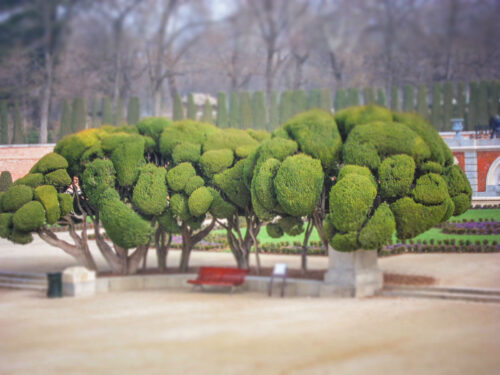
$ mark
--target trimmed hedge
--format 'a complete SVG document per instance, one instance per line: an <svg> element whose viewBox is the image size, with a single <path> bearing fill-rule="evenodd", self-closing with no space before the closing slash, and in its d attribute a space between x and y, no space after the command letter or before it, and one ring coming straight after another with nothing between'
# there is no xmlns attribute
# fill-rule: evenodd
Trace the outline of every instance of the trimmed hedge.
<svg viewBox="0 0 500 375"><path fill-rule="evenodd" d="M330 243L335 250L343 252L347 252L354 251L360 248L360 245L357 239L358 233L357 231L352 231L347 233L338 233L334 235Z"/></svg>
<svg viewBox="0 0 500 375"><path fill-rule="evenodd" d="M168 196L166 181L166 170L162 167L158 167L151 163L145 166L142 170L133 191L132 201L141 212L147 215L151 215L158 216L164 211L168 204L167 196Z"/></svg>
<svg viewBox="0 0 500 375"><path fill-rule="evenodd" d="M64 169L68 168L68 163L66 159L62 156L55 152L51 152L40 159L33 167L30 171L30 173L40 173L45 174L52 171L59 169Z"/></svg>
<svg viewBox="0 0 500 375"><path fill-rule="evenodd" d="M235 152L238 147L246 146L249 147L254 147L258 146L258 141L250 135L247 131L240 129L231 129L224 129L224 131L211 134L203 145L204 152L215 150L229 149Z"/></svg>
<svg viewBox="0 0 500 375"><path fill-rule="evenodd" d="M10 212L14 212L33 199L33 190L31 187L24 185L11 185L7 191L3 194L2 199L2 207L3 211Z"/></svg>
<svg viewBox="0 0 500 375"><path fill-rule="evenodd" d="M297 154L286 158L281 165L276 175L274 182L277 200L280 206L288 215L295 216L306 216L312 214L319 200L322 191L324 174L320 161L305 154Z"/></svg>
<svg viewBox="0 0 500 375"><path fill-rule="evenodd" d="M185 142L177 145L174 149L172 155L173 160L176 165L183 162L190 162L195 163L199 161L201 154L201 144L194 144L189 142Z"/></svg>
<svg viewBox="0 0 500 375"><path fill-rule="evenodd" d="M388 204L384 202L376 209L373 215L365 226L364 226L359 235L359 242L362 249L379 249L384 245L390 243L396 227L394 216Z"/></svg>
<svg viewBox="0 0 500 375"><path fill-rule="evenodd" d="M171 209L167 209L158 219L159 224L164 231L171 234L177 234L181 233L181 229L172 213Z"/></svg>
<svg viewBox="0 0 500 375"><path fill-rule="evenodd" d="M243 175L245 163L245 160L240 160L231 168L227 169L221 173L215 175L213 179L214 184L227 196L231 203L241 208L245 208L249 203L251 198L250 191L244 183Z"/></svg>
<svg viewBox="0 0 500 375"><path fill-rule="evenodd" d="M30 201L24 205L15 212L13 216L13 220L14 228L19 231L24 232L28 232L36 230L42 226L45 222L45 212L44 208L40 202L36 201Z"/></svg>
<svg viewBox="0 0 500 375"><path fill-rule="evenodd" d="M372 184L376 189L378 185L373 175L369 168L361 166L355 165L344 165L340 171L337 178L337 182L341 180L345 177L350 174L356 174L368 177L372 183Z"/></svg>
<svg viewBox="0 0 500 375"><path fill-rule="evenodd" d="M279 238L283 236L284 232L282 228L279 224L275 224L271 223L266 225L266 230L269 237L274 238Z"/></svg>
<svg viewBox="0 0 500 375"><path fill-rule="evenodd" d="M295 236L301 234L304 230L303 226L303 222L301 218L299 218L291 216L282 216L278 222L277 224L278 224L283 231L287 234L291 236Z"/></svg>
<svg viewBox="0 0 500 375"><path fill-rule="evenodd" d="M116 172L112 162L107 159L97 159L92 162L87 164L84 172L83 173L83 182L82 187L90 203L94 206L98 208L101 206L102 193L109 189L115 189Z"/></svg>
<svg viewBox="0 0 500 375"><path fill-rule="evenodd" d="M57 188L63 188L68 186L72 181L71 177L70 177L65 169L59 169L57 170L49 173L44 176L44 180L45 184L54 186Z"/></svg>
<svg viewBox="0 0 500 375"><path fill-rule="evenodd" d="M131 137L127 141L120 143L114 150L111 155L111 160L115 168L117 175L117 180L120 186L132 186L137 180L141 167L145 164L144 155L144 147L145 145L143 137Z"/></svg>
<svg viewBox="0 0 500 375"><path fill-rule="evenodd" d="M181 194L175 194L171 197L170 202L170 210L171 208L173 214L180 219L186 221L190 219L191 217L188 205L188 199L185 195Z"/></svg>
<svg viewBox="0 0 500 375"><path fill-rule="evenodd" d="M382 198L389 199L405 196L409 192L413 182L416 167L413 158L407 155L401 154L403 155L395 155L384 160L381 164L378 170L380 183L380 194Z"/></svg>
<svg viewBox="0 0 500 375"><path fill-rule="evenodd" d="M443 178L439 175L434 173L430 173L417 178L416 185L411 192L412 197L416 202L421 203L427 205L433 205L442 203L448 196L448 192L447 185Z"/></svg>
<svg viewBox="0 0 500 375"><path fill-rule="evenodd" d="M10 235L12 231L13 225L13 214L11 213L0 213L0 237L3 238L8 238Z"/></svg>
<svg viewBox="0 0 500 375"><path fill-rule="evenodd" d="M203 123L187 119L181 121L175 122L170 126L166 127L160 136L159 145L160 152L167 157L171 156L176 145L188 142L194 144L198 144L202 145L212 133L220 132L221 130L211 124Z"/></svg>
<svg viewBox="0 0 500 375"><path fill-rule="evenodd" d="M188 202L189 211L193 217L199 217L207 213L213 200L213 197L209 190L205 187L200 187L193 192L189 197Z"/></svg>
<svg viewBox="0 0 500 375"><path fill-rule="evenodd" d="M148 136L152 138L157 141L158 141L161 135L166 128L172 125L172 121L166 118L162 117L149 117L142 120L136 125L138 132L142 135Z"/></svg>
<svg viewBox="0 0 500 375"><path fill-rule="evenodd" d="M339 129L342 139L346 139L349 134L355 126L379 121L386 122L391 122L393 118L391 111L386 108L373 105L368 105L366 106L360 106L347 108L336 113L334 117Z"/></svg>
<svg viewBox="0 0 500 375"><path fill-rule="evenodd" d="M168 172L166 177L169 187L173 190L178 192L183 190L188 182L192 177L196 176L196 171L191 163L185 162L176 166L169 171Z"/></svg>
<svg viewBox="0 0 500 375"><path fill-rule="evenodd" d="M35 189L34 194L34 198L42 204L45 210L48 224L55 224L59 219L61 215L57 190L51 185L43 185Z"/></svg>
<svg viewBox="0 0 500 375"><path fill-rule="evenodd" d="M190 195L197 189L205 185L205 183L202 177L198 176L193 176L188 179L188 180L184 188L184 192L189 196Z"/></svg>
<svg viewBox="0 0 500 375"><path fill-rule="evenodd" d="M377 191L368 177L356 174L349 174L334 185L330 192L330 213L332 216L332 222L337 230L343 232L351 232L360 229L371 210Z"/></svg>
<svg viewBox="0 0 500 375"><path fill-rule="evenodd" d="M219 150L213 150L205 152L200 158L200 165L202 170L207 177L211 177L215 174L221 172L232 165L234 160L234 154L232 150L228 149L221 149Z"/></svg>
<svg viewBox="0 0 500 375"><path fill-rule="evenodd" d="M19 179L14 182L14 185L20 185L18 184L29 186L32 188L36 188L44 183L44 178L43 174L39 173L30 173Z"/></svg>
<svg viewBox="0 0 500 375"><path fill-rule="evenodd" d="M9 237L10 238L8 239L17 244L19 244L23 245L31 243L33 241L33 237L31 233L32 232L24 232L17 230L19 229L14 228Z"/></svg>
<svg viewBox="0 0 500 375"><path fill-rule="evenodd" d="M278 204L274 186L274 179L281 165L281 164L277 159L271 158L265 161L259 170L257 170L255 175L252 180L252 192L259 201L262 206L267 210L271 211L275 209L276 205Z"/></svg>
<svg viewBox="0 0 500 375"><path fill-rule="evenodd" d="M59 206L60 208L60 216L63 217L70 213L73 209L73 198L70 194L60 193L58 195Z"/></svg>
<svg viewBox="0 0 500 375"><path fill-rule="evenodd" d="M236 211L236 207L232 204L224 200L218 191L210 187L207 188L211 194L213 199L209 211L213 217L221 219L228 218L233 215Z"/></svg>
<svg viewBox="0 0 500 375"><path fill-rule="evenodd" d="M12 177L10 172L8 171L2 171L0 174L0 192L5 192L12 184Z"/></svg>

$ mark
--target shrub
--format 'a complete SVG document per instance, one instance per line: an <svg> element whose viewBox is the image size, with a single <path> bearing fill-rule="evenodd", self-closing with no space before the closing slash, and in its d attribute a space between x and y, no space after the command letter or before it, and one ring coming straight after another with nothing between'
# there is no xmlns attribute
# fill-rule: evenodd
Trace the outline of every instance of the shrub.
<svg viewBox="0 0 500 375"><path fill-rule="evenodd" d="M235 213L236 207L232 204L224 200L221 196L219 192L209 186L208 189L211 194L213 199L210 208L210 212L214 217L219 219L228 218Z"/></svg>
<svg viewBox="0 0 500 375"><path fill-rule="evenodd" d="M170 207L174 215L185 221L191 218L188 205L188 199L182 194L175 194L171 197L170 202Z"/></svg>
<svg viewBox="0 0 500 375"><path fill-rule="evenodd" d="M183 162L196 162L200 159L201 151L201 144L196 144L185 142L186 143L178 144L174 149L172 155L173 160L176 165Z"/></svg>
<svg viewBox="0 0 500 375"><path fill-rule="evenodd" d="M130 137L129 139L116 147L113 151L110 158L115 168L117 175L117 180L120 186L131 186L136 182L139 175L140 169L145 162L144 159L144 149L145 143L143 137Z"/></svg>
<svg viewBox="0 0 500 375"><path fill-rule="evenodd" d="M88 129L75 134L68 135L59 141L55 146L54 151L64 157L68 163L68 172L73 175L80 175L80 168L79 161L81 156L85 150L93 146L99 142L98 129Z"/></svg>
<svg viewBox="0 0 500 375"><path fill-rule="evenodd" d="M369 220L368 222L361 231L359 237L359 243L363 249L377 249L390 242L396 226L394 216L390 209L388 204L383 202L376 210L373 216Z"/></svg>
<svg viewBox="0 0 500 375"><path fill-rule="evenodd" d="M327 241L330 241L336 233L337 232L333 223L333 218L331 214L327 214L323 225L323 233Z"/></svg>
<svg viewBox="0 0 500 375"><path fill-rule="evenodd" d="M303 226L303 222L301 218L299 218L291 216L282 216L279 221L278 223L282 230L287 234L291 236L295 236L301 234L304 230Z"/></svg>
<svg viewBox="0 0 500 375"><path fill-rule="evenodd" d="M373 105L369 105L363 106L352 107L339 111L335 115L335 119L337 123L342 139L346 139L349 134L355 126L378 121L388 122L392 121L392 115L391 111L385 108Z"/></svg>
<svg viewBox="0 0 500 375"><path fill-rule="evenodd" d="M25 204L15 212L13 216L13 220L14 228L20 231L24 232L28 232L36 230L44 224L45 220L45 211L41 203L37 201L32 201Z"/></svg>
<svg viewBox="0 0 500 375"><path fill-rule="evenodd" d="M254 137L270 136L267 132L262 131L258 132L252 129L253 132L250 132L250 129L246 130L238 129L226 129L223 131L211 134L203 145L204 152L215 150L229 149L233 151L242 146L251 146L256 147L258 144L258 140Z"/></svg>
<svg viewBox="0 0 500 375"><path fill-rule="evenodd" d="M298 143L300 150L316 159L320 160L323 167L327 172L331 172L331 168L339 161L342 145L342 140L333 116L322 110L314 109L300 114L294 117L285 123L282 128Z"/></svg>
<svg viewBox="0 0 500 375"><path fill-rule="evenodd" d="M356 164L366 166L373 170L378 168L380 161L380 155L385 155L406 154L412 157L418 164L430 156L430 152L429 148L422 138L405 125L396 123L385 122L376 122L356 127L354 127L345 143L343 151L344 162L347 164Z"/></svg>
<svg viewBox="0 0 500 375"><path fill-rule="evenodd" d="M469 209L470 207L471 201L470 197L466 194L461 193L453 197L452 198L454 204L454 208L453 215L457 216L463 213Z"/></svg>
<svg viewBox="0 0 500 375"><path fill-rule="evenodd" d="M36 188L44 183L44 178L43 174L39 173L28 173L28 174L14 182L14 185L20 185L18 184L29 186L32 188Z"/></svg>
<svg viewBox="0 0 500 375"><path fill-rule="evenodd" d="M275 224L271 223L266 225L266 230L268 234L271 238L278 238L282 237L284 233L283 230L279 224Z"/></svg>
<svg viewBox="0 0 500 375"><path fill-rule="evenodd" d="M102 205L100 212L100 218L108 236L114 243L123 248L127 249L139 246L144 245L148 242L153 231L149 223L143 219L128 206L118 199L107 199Z"/></svg>
<svg viewBox="0 0 500 375"><path fill-rule="evenodd" d="M245 164L245 160L240 160L231 168L227 169L221 173L215 175L213 179L215 184L228 198L231 202L241 208L245 208L250 202L250 192L245 183L243 177L244 168Z"/></svg>
<svg viewBox="0 0 500 375"><path fill-rule="evenodd" d="M182 191L185 187L190 178L196 175L196 172L194 168L191 163L184 162L171 169L167 174L167 180L169 187L175 191Z"/></svg>
<svg viewBox="0 0 500 375"><path fill-rule="evenodd" d="M9 188L12 183L12 177L10 172L8 171L2 171L0 174L0 192L5 192Z"/></svg>
<svg viewBox="0 0 500 375"><path fill-rule="evenodd" d="M34 165L30 171L30 173L40 173L45 174L52 171L59 169L64 169L68 168L68 163L66 159L62 156L54 152L52 152L42 157L35 165Z"/></svg>
<svg viewBox="0 0 500 375"><path fill-rule="evenodd" d="M73 198L70 194L60 193L59 192L58 197L60 209L60 216L63 217L70 213L73 209Z"/></svg>
<svg viewBox="0 0 500 375"><path fill-rule="evenodd" d="M176 234L181 233L181 229L172 213L171 209L167 209L158 219L159 224L163 230L164 230L168 233L172 234Z"/></svg>
<svg viewBox="0 0 500 375"><path fill-rule="evenodd" d="M83 181L82 188L90 202L94 207L99 207L103 192L109 189L114 189L115 186L116 174L113 164L109 159L97 159L92 162L87 164L83 176Z"/></svg>
<svg viewBox="0 0 500 375"><path fill-rule="evenodd" d="M276 159L270 158L263 163L260 169L256 171L255 175L252 180L252 192L266 210L273 211L277 204L276 194L273 181L280 167L281 163Z"/></svg>
<svg viewBox="0 0 500 375"><path fill-rule="evenodd" d="M152 138L156 141L158 141L164 130L168 127L172 125L172 121L166 118L162 117L149 117L142 120L137 124L137 128L140 134L143 135L148 136Z"/></svg>
<svg viewBox="0 0 500 375"><path fill-rule="evenodd" d="M220 172L229 167L233 164L234 159L234 155L232 150L228 149L222 149L220 150L214 150L208 151L203 154L200 159L200 165L202 170L206 176L211 177L215 174Z"/></svg>
<svg viewBox="0 0 500 375"><path fill-rule="evenodd" d="M352 173L368 177L372 183L372 184L376 189L378 185L373 175L370 170L366 167L355 165L344 165L340 171L337 178L337 182L339 181L348 175Z"/></svg>
<svg viewBox="0 0 500 375"><path fill-rule="evenodd" d="M210 192L206 187L200 187L193 192L189 197L188 202L189 211L193 217L199 217L203 215L208 211L213 200L212 194Z"/></svg>
<svg viewBox="0 0 500 375"><path fill-rule="evenodd" d="M59 169L57 170L49 173L45 175L44 180L45 184L55 186L56 188L60 188L67 187L70 183L71 185L71 177L70 177L65 169Z"/></svg>
<svg viewBox="0 0 500 375"><path fill-rule="evenodd" d="M200 187L204 186L204 179L199 176L192 176L194 177L190 177L186 184L185 188L184 186L184 191L188 196L192 194L194 191Z"/></svg>
<svg viewBox="0 0 500 375"><path fill-rule="evenodd" d="M24 232L20 231L15 228L14 228L9 237L9 241L10 240L15 243L24 245L32 242L33 241L33 237L31 233L32 232Z"/></svg>
<svg viewBox="0 0 500 375"><path fill-rule="evenodd" d="M431 173L435 173L440 175L442 174L444 169L443 169L442 165L436 162L429 161L424 163L420 166L420 170L422 174Z"/></svg>
<svg viewBox="0 0 500 375"><path fill-rule="evenodd" d="M211 124L204 123L193 121L188 119L188 120L179 121L165 128L160 136L159 145L160 151L164 156L168 157L172 154L175 147L179 144L187 142L194 144L203 144L212 133L220 132L221 130Z"/></svg>
<svg viewBox="0 0 500 375"><path fill-rule="evenodd" d="M415 188L410 192L415 201L426 205L441 204L448 196L448 192L446 183L443 178L439 175L432 173L424 175L417 179Z"/></svg>
<svg viewBox="0 0 500 375"><path fill-rule="evenodd" d="M29 202L33 199L33 190L31 187L24 185L12 185L4 194L2 197L2 209L5 211L12 212L16 211L20 208L25 204Z"/></svg>
<svg viewBox="0 0 500 375"><path fill-rule="evenodd" d="M8 238L10 235L12 231L13 225L13 214L11 213L0 213L0 237L3 238Z"/></svg>
<svg viewBox="0 0 500 375"><path fill-rule="evenodd" d="M359 249L359 244L357 239L358 233L357 231L352 231L344 234L338 233L334 235L330 243L334 249L338 251L345 252L353 251Z"/></svg>
<svg viewBox="0 0 500 375"><path fill-rule="evenodd" d="M380 193L383 198L394 198L403 196L408 193L413 182L415 170L415 162L410 156L402 154L404 155L395 155L384 160L378 169L380 181Z"/></svg>
<svg viewBox="0 0 500 375"><path fill-rule="evenodd" d="M332 216L332 221L336 229L342 232L349 232L357 230L360 228L370 212L373 202L377 194L377 190L372 184L368 177L356 174L350 174L332 186L330 193L330 212Z"/></svg>
<svg viewBox="0 0 500 375"><path fill-rule="evenodd" d="M35 189L34 194L34 198L42 204L45 210L48 224L55 224L59 220L61 213L59 203L57 190L51 185L42 185Z"/></svg>
<svg viewBox="0 0 500 375"><path fill-rule="evenodd" d="M297 154L286 158L281 165L276 175L274 183L277 201L282 209L288 214L292 216L306 216L311 214L314 210L319 200L323 185L324 174L319 160L311 157L305 154Z"/></svg>
<svg viewBox="0 0 500 375"><path fill-rule="evenodd" d="M158 167L151 163L145 166L141 172L138 181L134 188L132 198L133 202L141 212L147 215L151 215L158 216L164 211L168 204L167 197L168 195L166 183L166 170L162 167Z"/></svg>

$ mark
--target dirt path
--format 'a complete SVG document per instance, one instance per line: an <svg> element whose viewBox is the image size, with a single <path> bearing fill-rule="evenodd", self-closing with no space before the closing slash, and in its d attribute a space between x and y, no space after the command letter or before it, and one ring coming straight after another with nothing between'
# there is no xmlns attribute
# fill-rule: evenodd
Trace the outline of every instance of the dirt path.
<svg viewBox="0 0 500 375"><path fill-rule="evenodd" d="M145 292L112 293L89 299L69 299L49 300L36 293L0 290L0 374L269 374L476 374L495 374L500 370L500 342L500 305L423 300L376 298L360 300L346 299L271 299L255 294Z"/></svg>

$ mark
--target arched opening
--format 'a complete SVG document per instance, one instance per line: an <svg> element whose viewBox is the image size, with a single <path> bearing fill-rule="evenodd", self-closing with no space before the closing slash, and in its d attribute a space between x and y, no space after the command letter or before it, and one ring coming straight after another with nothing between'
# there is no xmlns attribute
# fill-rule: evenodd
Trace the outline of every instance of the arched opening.
<svg viewBox="0 0 500 375"><path fill-rule="evenodd" d="M500 195L500 157L498 157L491 165L488 171L486 181L486 192L489 192L494 193Z"/></svg>

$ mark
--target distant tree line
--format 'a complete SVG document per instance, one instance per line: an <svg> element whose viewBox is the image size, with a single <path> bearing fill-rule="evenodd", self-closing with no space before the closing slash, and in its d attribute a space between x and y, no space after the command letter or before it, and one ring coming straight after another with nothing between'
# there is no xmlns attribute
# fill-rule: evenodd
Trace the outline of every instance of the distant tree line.
<svg viewBox="0 0 500 375"><path fill-rule="evenodd" d="M401 87L393 86L389 94L382 88L367 87L361 90L355 87L337 90L333 95L330 89L296 90L284 91L280 93L272 91L269 101L264 91L248 92L218 93L216 106L207 99L201 109L196 105L192 94L188 95L184 102L178 93L174 99L171 112L173 121L189 119L215 124L221 128L258 129L272 131L296 114L312 108L320 108L326 111L333 112L352 106L374 104L389 108L394 111L415 112L429 120L438 131L451 131L451 118L464 118L465 130L474 130L476 126L487 126L490 117L500 113L500 81L480 81L467 84L450 82L436 83L431 87L407 85ZM106 124L118 126L126 124L135 125L141 120L141 105L138 97L130 98L126 107L121 98L114 107L110 97L94 98L89 106L84 98L78 97L72 101L66 100L62 102L59 126L57 131L49 131L49 142L54 142L66 135L86 129ZM9 104L5 100L0 102L0 140L2 144L38 143L38 132L33 130L27 134L25 133L18 103Z"/></svg>

